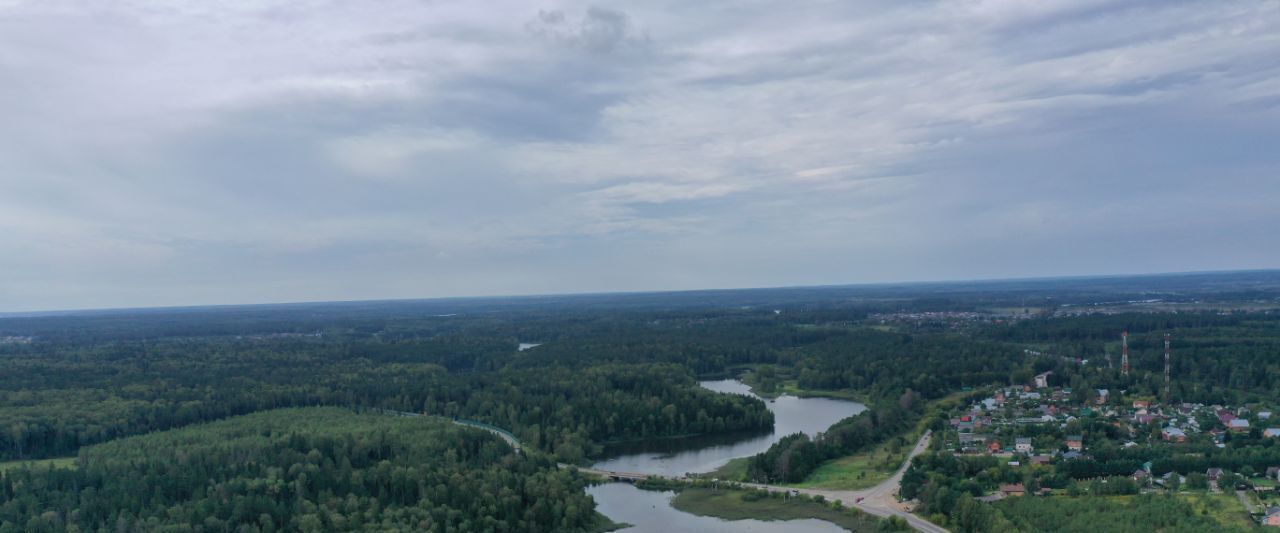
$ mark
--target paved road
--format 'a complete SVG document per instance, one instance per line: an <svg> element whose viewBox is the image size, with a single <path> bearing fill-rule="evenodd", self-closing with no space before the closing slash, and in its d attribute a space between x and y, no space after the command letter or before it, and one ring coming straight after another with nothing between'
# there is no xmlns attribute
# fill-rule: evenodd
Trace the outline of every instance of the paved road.
<svg viewBox="0 0 1280 533"><path fill-rule="evenodd" d="M946 529L910 513L905 506L897 501L896 495L901 479L912 459L927 449L931 438L931 432L926 432L917 443L898 470L888 479L870 488L853 491L840 491L813 489L798 489L782 486L751 483L742 483L743 486L777 492L794 491L809 495L822 495L825 499L839 501L846 506L854 507L869 514L881 517L898 516L906 520L914 529L928 533L947 533ZM579 467L579 471L606 477L640 478L649 477L644 474L607 471ZM679 481L690 481L685 476L667 478ZM560 465L565 468L571 465Z"/></svg>
<svg viewBox="0 0 1280 533"><path fill-rule="evenodd" d="M450 419L455 424L485 430L498 436L514 448L516 452L522 452L522 446L519 440L510 433L482 423L459 419Z"/></svg>
<svg viewBox="0 0 1280 533"><path fill-rule="evenodd" d="M947 533L946 529L921 518L911 513L897 500L896 495L903 475L910 465L912 459L927 449L931 438L931 431L926 431L899 468L890 478L870 488L853 491L839 491L812 489L795 489L788 487L763 484L745 483L741 485L777 492L797 491L809 495L822 495L825 499L838 501L847 506L854 507L869 514L881 517L898 516L906 520L914 529L928 533ZM453 419L454 424L481 429L496 434L518 451L522 448L520 442L511 434L491 426L464 420ZM579 471L608 478L621 478L637 479L647 477L666 477L635 473L616 472L578 467ZM402 416L421 416L415 413L392 412ZM681 481L690 481L685 476L667 478ZM560 463L560 468L569 468L573 465Z"/></svg>
<svg viewBox="0 0 1280 533"><path fill-rule="evenodd" d="M518 452L522 452L522 445L518 439L508 432L487 424L463 419L451 418L435 415L425 415L420 413L390 410L381 410L381 412L395 416L412 417L426 416L443 420L447 420L457 425L479 429L492 433L500 437Z"/></svg>
<svg viewBox="0 0 1280 533"><path fill-rule="evenodd" d="M759 487L777 491L794 490L811 495L820 495L829 500L836 500L847 506L853 507L873 515L883 517L898 516L906 520L914 529L930 533L947 533L946 529L909 512L905 506L898 502L896 495L903 475L910 465L912 459L927 449L931 438L931 431L927 431L920 439L899 468L890 478L870 488L851 491L841 491L810 489L792 489L784 487L757 485Z"/></svg>

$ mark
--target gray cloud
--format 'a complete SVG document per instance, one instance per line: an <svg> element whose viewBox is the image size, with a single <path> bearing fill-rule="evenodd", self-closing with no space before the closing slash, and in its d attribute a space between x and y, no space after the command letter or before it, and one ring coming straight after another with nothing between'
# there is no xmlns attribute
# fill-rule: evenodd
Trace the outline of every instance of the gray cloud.
<svg viewBox="0 0 1280 533"><path fill-rule="evenodd" d="M634 26L626 12L589 5L578 20L573 20L562 10L539 11L536 17L525 25L535 35L596 54L608 54L621 51L638 51L648 47L650 40L648 35Z"/></svg>
<svg viewBox="0 0 1280 533"><path fill-rule="evenodd" d="M1275 3L1127 1L802 2L783 10L765 4L719 3L476 5L385 0L376 6L313 1L191 5L139 0L106 5L79 0L0 2L0 284L0 310L141 305L710 287L1262 267L1277 266L1280 146L1280 44L1269 36L1280 17Z"/></svg>

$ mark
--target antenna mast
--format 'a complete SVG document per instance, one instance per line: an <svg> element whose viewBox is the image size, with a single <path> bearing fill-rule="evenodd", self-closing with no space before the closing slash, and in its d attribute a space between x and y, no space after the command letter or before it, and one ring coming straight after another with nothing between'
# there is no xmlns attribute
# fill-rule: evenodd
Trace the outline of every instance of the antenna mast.
<svg viewBox="0 0 1280 533"><path fill-rule="evenodd" d="M1122 334L1122 346L1121 369L1124 376L1129 376L1129 356L1127 340L1128 334L1126 329Z"/></svg>
<svg viewBox="0 0 1280 533"><path fill-rule="evenodd" d="M1166 403L1170 401L1171 396L1170 373L1170 334L1166 333L1164 336L1164 370L1165 392L1165 399Z"/></svg>

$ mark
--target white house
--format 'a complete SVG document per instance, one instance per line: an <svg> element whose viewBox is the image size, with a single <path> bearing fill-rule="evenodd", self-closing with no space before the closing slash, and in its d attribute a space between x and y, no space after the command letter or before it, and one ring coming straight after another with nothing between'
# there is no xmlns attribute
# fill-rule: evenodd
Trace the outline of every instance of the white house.
<svg viewBox="0 0 1280 533"><path fill-rule="evenodd" d="M1052 373L1052 371L1049 371L1039 374L1034 377L1035 386L1038 388L1044 388L1048 387L1048 378Z"/></svg>
<svg viewBox="0 0 1280 533"><path fill-rule="evenodd" d="M1015 443L1015 451L1019 453L1024 453L1029 454L1034 451L1030 438L1016 438Z"/></svg>

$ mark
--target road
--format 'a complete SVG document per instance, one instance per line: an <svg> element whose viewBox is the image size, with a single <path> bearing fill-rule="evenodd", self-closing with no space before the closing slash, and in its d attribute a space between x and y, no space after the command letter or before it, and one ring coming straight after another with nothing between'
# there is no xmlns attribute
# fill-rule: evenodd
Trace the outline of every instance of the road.
<svg viewBox="0 0 1280 533"><path fill-rule="evenodd" d="M840 491L813 489L799 489L783 486L742 482L742 486L766 490L773 492L787 492L792 491L813 496L821 495L828 500L838 501L847 506L856 508L869 514L881 517L897 516L906 520L914 529L928 533L947 533L946 529L910 513L905 506L897 501L896 494L901 480L912 459L927 449L931 438L931 431L924 434L895 473L888 479L870 488L852 491ZM579 471L617 480L633 480L651 477L645 474L597 470L588 468L579 468ZM668 478L679 481L691 481L687 478L682 476ZM566 468L571 465L561 464Z"/></svg>
<svg viewBox="0 0 1280 533"><path fill-rule="evenodd" d="M413 417L426 416L432 418L449 421L457 425L479 429L492 433L500 437L518 452L522 452L522 445L518 439L511 433L491 425L480 422L456 418L452 418L436 415L426 415L419 413L383 409L378 411L389 415L407 417Z"/></svg>
<svg viewBox="0 0 1280 533"><path fill-rule="evenodd" d="M906 506L898 502L896 495L902 478L912 459L927 449L931 438L931 431L927 431L920 439L899 468L890 478L870 488L851 491L841 491L810 489L794 489L787 487L751 484L749 485L772 491L782 491L793 490L810 495L822 495L825 499L840 501L843 505L853 507L873 515L882 517L897 516L903 518L916 530L931 533L947 533L946 529L909 512Z"/></svg>
<svg viewBox="0 0 1280 533"><path fill-rule="evenodd" d="M897 516L906 520L914 529L928 533L947 533L946 529L912 514L896 497L900 482L912 459L927 449L931 439L931 431L926 431L898 469L890 478L870 488L852 491L840 491L813 489L798 489L782 486L764 484L746 483L741 485L776 492L794 491L813 496L821 495L828 500L838 501L846 506L853 507L869 514L881 517ZM497 435L517 450L521 450L521 444L511 433L489 425L465 420L452 419L452 423L488 431ZM650 477L663 477L639 473L617 472L578 467L578 471L604 477L608 479L633 481ZM390 412L402 416L421 416L416 413ZM668 478L680 481L690 481L685 476ZM574 466L561 463L560 468L569 468Z"/></svg>

